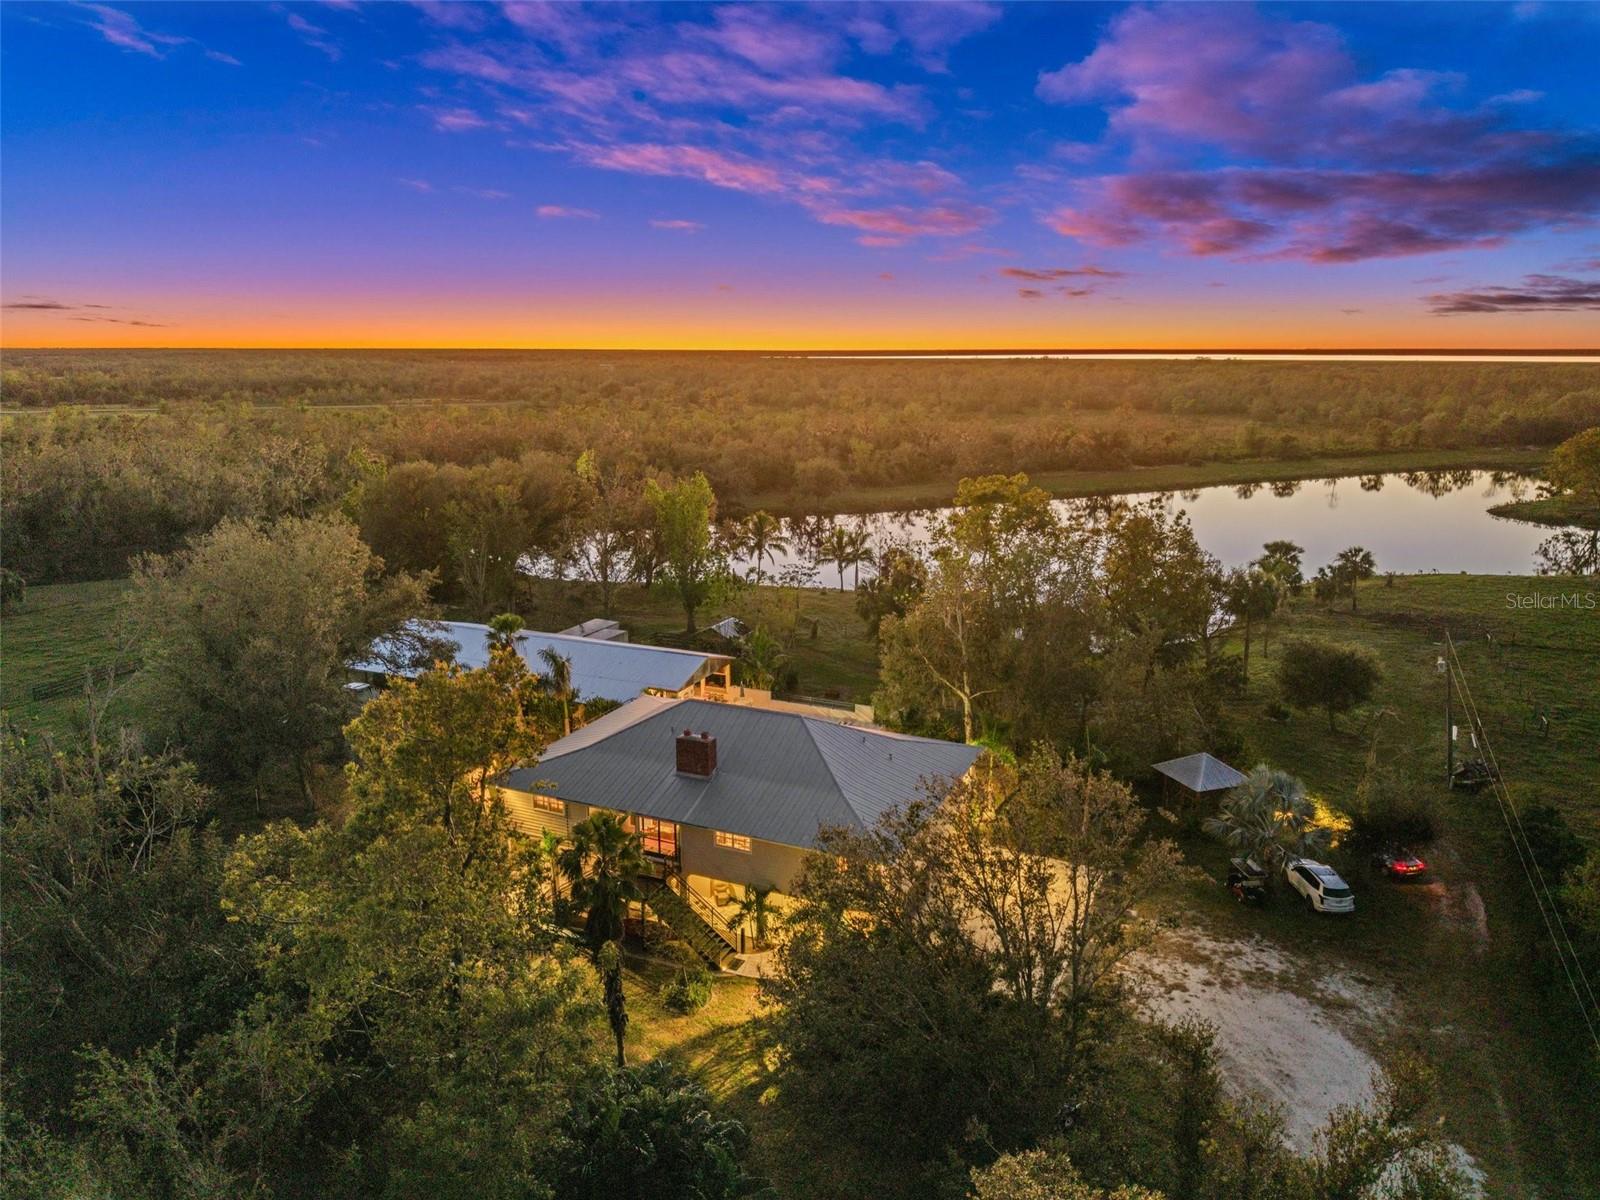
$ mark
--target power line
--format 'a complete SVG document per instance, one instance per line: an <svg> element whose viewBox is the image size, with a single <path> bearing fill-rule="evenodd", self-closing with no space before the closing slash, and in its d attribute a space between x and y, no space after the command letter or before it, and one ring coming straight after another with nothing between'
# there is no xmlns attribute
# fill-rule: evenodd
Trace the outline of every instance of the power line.
<svg viewBox="0 0 1600 1200"><path fill-rule="evenodd" d="M1474 738L1488 759L1491 790L1499 806L1523 871L1591 1039L1600 1051L1600 1034L1590 1009L1600 1010L1594 991L1564 923L1558 906L1528 841L1520 814L1505 784L1502 772L1466 679L1465 670L1452 639L1446 631L1445 638L1451 679L1458 682L1458 691L1467 710Z"/></svg>

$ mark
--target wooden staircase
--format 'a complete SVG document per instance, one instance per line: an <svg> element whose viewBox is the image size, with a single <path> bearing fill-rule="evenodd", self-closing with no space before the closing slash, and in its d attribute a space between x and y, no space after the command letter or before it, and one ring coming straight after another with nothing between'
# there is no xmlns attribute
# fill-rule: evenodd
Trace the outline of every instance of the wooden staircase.
<svg viewBox="0 0 1600 1200"><path fill-rule="evenodd" d="M717 910L691 889L680 874L669 870L660 877L646 877L639 880L645 902L656 916L712 966L719 967L740 949L738 932L730 926Z"/></svg>

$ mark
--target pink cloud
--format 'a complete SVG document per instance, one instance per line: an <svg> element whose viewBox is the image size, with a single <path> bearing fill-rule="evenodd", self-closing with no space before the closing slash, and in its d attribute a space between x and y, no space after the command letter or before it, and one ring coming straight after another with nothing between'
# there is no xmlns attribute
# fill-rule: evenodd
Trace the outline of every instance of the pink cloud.
<svg viewBox="0 0 1600 1200"><path fill-rule="evenodd" d="M1123 278L1126 273L1090 265L1074 268L1049 268L1035 269L1015 267L1001 267L999 272L1002 276L1034 282L1051 282L1071 278L1087 278L1108 279Z"/></svg>
<svg viewBox="0 0 1600 1200"><path fill-rule="evenodd" d="M107 5L92 3L82 3L73 6L93 15L93 19L84 22L108 43L121 49L159 59L165 58L168 50L185 45L195 45L208 59L231 66L242 66L238 59L229 54L207 48L193 38L162 33L143 27L132 14Z"/></svg>
<svg viewBox="0 0 1600 1200"><path fill-rule="evenodd" d="M589 209L547 204L538 206L535 211L537 216L542 219L578 219L593 220L599 218L599 213Z"/></svg>
<svg viewBox="0 0 1600 1200"><path fill-rule="evenodd" d="M822 223L849 227L862 231L861 244L874 246L900 245L911 239L925 236L950 237L971 234L993 222L994 212L981 206L959 205L940 205L926 208L899 206L876 209L835 209L819 211L816 215Z"/></svg>
<svg viewBox="0 0 1600 1200"><path fill-rule="evenodd" d="M685 31L690 38L706 41L766 72L777 74L820 71L830 67L840 56L844 45L836 32L821 26L784 18L774 9L756 6L726 5L715 10L713 26L685 25Z"/></svg>
<svg viewBox="0 0 1600 1200"><path fill-rule="evenodd" d="M1331 263L1495 245L1518 233L1587 222L1600 208L1600 167L1579 137L1558 131L1515 128L1504 103L1451 107L1466 83L1456 74L1404 68L1363 80L1337 31L1320 23L1267 16L1244 6L1181 5L1125 10L1089 56L1039 77L1038 94L1053 103L1108 103L1110 136L1131 143L1135 170L1079 181L1070 200L1050 211L1045 223L1064 235L1090 244L1119 247L1155 238L1197 256L1242 255ZM1254 165L1182 170L1138 164L1212 158L1217 149L1252 160Z"/></svg>
<svg viewBox="0 0 1600 1200"><path fill-rule="evenodd" d="M475 111L462 107L445 109L423 108L432 117L435 129L442 132L466 132L488 127L491 123Z"/></svg>
<svg viewBox="0 0 1600 1200"><path fill-rule="evenodd" d="M421 57L431 69L491 86L494 116L473 108L430 110L437 128L448 133L511 121L526 131L529 148L566 153L584 165L635 174L696 180L712 186L789 203L822 223L849 228L870 244L902 244L911 238L961 236L991 222L992 213L967 201L965 182L951 170L927 158L893 159L878 149L881 128L890 123L919 126L930 110L918 84L885 83L851 74L843 66L854 33L836 12L748 5L679 10L681 17L665 23L624 6L595 10L572 5L507 4L499 10L521 38L441 44ZM864 5L851 9L851 19L878 23L897 46L916 56L940 56L964 37L998 20L998 7L951 3L925 13L909 6ZM872 136L872 150L854 140L858 133Z"/></svg>
<svg viewBox="0 0 1600 1200"><path fill-rule="evenodd" d="M782 174L774 168L702 147L688 145L627 144L578 146L574 148L581 160L591 165L639 174L696 178L723 188L762 194L778 194L789 190Z"/></svg>
<svg viewBox="0 0 1600 1200"><path fill-rule="evenodd" d="M691 220L681 219L652 219L649 223L651 227L667 231L689 233L696 233L706 228L703 223Z"/></svg>
<svg viewBox="0 0 1600 1200"><path fill-rule="evenodd" d="M338 61L342 56L342 49L327 30L314 24L297 13L289 12L286 18L288 26L297 33L305 44L317 50L331 61Z"/></svg>

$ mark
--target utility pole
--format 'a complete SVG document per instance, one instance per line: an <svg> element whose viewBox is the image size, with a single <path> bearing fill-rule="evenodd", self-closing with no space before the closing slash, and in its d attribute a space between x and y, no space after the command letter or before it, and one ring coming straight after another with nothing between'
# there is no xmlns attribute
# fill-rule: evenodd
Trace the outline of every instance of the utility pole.
<svg viewBox="0 0 1600 1200"><path fill-rule="evenodd" d="M1448 632L1445 633L1445 653L1438 658L1437 666L1444 678L1445 692L1444 715L1444 727L1446 758L1446 779L1447 787L1453 788L1454 762L1454 735L1452 711L1452 687L1449 657L1453 648Z"/></svg>

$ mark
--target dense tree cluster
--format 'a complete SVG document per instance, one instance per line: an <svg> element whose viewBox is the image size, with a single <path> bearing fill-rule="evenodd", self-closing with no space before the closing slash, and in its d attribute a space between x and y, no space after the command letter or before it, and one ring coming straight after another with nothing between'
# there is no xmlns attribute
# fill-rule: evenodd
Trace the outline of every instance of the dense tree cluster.
<svg viewBox="0 0 1600 1200"><path fill-rule="evenodd" d="M491 780L511 762L532 760L542 739L520 658L504 648L483 671L436 671L375 699L351 726L348 815L307 828L280 821L225 848L209 821L209 794L179 760L143 757L133 741L66 754L8 737L3 756L6 880L3 978L8 1018L6 1123L1 1168L8 1195L214 1200L236 1197L528 1198L643 1195L721 1200L756 1191L741 1163L749 1139L740 1125L711 1113L705 1093L665 1064L630 1073L606 1064L601 987L556 920L551 847L512 836Z"/></svg>
<svg viewBox="0 0 1600 1200"><path fill-rule="evenodd" d="M1042 738L1138 772L1162 757L1231 742L1218 702L1226 661L1214 652L1227 595L1227 580L1216 558L1201 550L1183 513L1170 514L1161 503L1104 503L1064 512L1022 475L963 480L950 511L932 526L926 559L902 548L886 582L862 591L862 611L880 621L882 686L875 700L880 716L909 728L1018 745Z"/></svg>
<svg viewBox="0 0 1600 1200"><path fill-rule="evenodd" d="M31 582L110 576L138 551L168 552L224 517L302 515L334 504L373 473L392 475L361 524L387 562L453 574L472 543L451 545L441 517L452 503L523 514L523 551L554 544L553 530L573 512L579 489L570 466L588 448L601 449L604 469L638 477L703 473L731 513L778 502L802 512L850 489L937 483L992 471L1086 469L1424 447L1552 444L1600 421L1600 381L1587 365L1014 361L978 363L834 362L741 355L12 351L2 385L7 407L117 406L136 413L34 412L8 420L2 557ZM392 528L396 512L420 528Z"/></svg>

